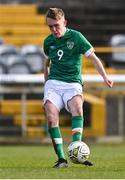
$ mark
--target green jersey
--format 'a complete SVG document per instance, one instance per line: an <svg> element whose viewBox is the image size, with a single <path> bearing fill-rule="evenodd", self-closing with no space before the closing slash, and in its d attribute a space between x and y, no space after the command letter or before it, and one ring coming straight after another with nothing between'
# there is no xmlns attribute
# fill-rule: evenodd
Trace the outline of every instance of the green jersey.
<svg viewBox="0 0 125 180"><path fill-rule="evenodd" d="M63 37L59 38L57 38L53 35L51 34L45 39L44 44L44 51L46 55L47 55L51 62L50 67L50 71L48 77L48 79L51 79L63 81L71 83L73 82L77 82L81 84L82 84L81 70L82 64L82 54L88 53L91 48L92 50L92 46L88 41L80 32L70 29L67 28L67 30Z"/></svg>

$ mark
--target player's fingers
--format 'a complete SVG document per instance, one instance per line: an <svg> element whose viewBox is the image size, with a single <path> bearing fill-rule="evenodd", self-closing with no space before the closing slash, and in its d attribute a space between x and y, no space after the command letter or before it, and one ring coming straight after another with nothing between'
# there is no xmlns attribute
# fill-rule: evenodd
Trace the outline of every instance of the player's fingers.
<svg viewBox="0 0 125 180"><path fill-rule="evenodd" d="M108 83L107 83L110 88L113 86L113 81L109 80Z"/></svg>

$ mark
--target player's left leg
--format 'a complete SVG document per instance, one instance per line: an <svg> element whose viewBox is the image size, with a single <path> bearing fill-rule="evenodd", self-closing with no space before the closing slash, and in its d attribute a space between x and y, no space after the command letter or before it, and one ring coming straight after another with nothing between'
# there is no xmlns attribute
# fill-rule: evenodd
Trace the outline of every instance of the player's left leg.
<svg viewBox="0 0 125 180"><path fill-rule="evenodd" d="M68 101L68 106L70 113L71 111L72 117L72 135L73 141L82 141L83 124L84 123L83 112L83 97L81 95L77 95L75 96ZM87 160L85 161L84 161L83 165L90 166L94 165L93 164L93 163Z"/></svg>
<svg viewBox="0 0 125 180"><path fill-rule="evenodd" d="M69 110L72 115L72 137L73 141L82 141L83 124L84 123L83 112L83 97L81 95L77 95L75 96L68 101L68 106Z"/></svg>

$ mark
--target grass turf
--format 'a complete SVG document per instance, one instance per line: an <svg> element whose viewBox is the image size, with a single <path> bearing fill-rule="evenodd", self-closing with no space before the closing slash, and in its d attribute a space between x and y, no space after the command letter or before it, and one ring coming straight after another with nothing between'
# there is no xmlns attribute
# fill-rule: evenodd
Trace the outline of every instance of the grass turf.
<svg viewBox="0 0 125 180"><path fill-rule="evenodd" d="M125 167L124 169L125 161L125 144L90 144L91 154L90 158L93 162L95 166L89 167L88 167L81 165L73 164L69 161L69 167L64 169L56 169L52 168L56 159L53 149L51 145L18 145L4 146L0 146L0 178L3 179L87 179L124 179L125 177ZM65 147L65 152L66 150L66 145Z"/></svg>

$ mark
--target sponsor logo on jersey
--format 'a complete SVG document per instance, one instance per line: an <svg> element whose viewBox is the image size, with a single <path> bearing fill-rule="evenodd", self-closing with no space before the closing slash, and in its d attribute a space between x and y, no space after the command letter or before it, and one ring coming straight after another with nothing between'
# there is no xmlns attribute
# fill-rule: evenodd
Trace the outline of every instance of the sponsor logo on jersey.
<svg viewBox="0 0 125 180"><path fill-rule="evenodd" d="M70 50L71 49L74 47L74 42L70 41L67 41L67 46Z"/></svg>
<svg viewBox="0 0 125 180"><path fill-rule="evenodd" d="M54 49L56 47L54 46L50 46L50 49Z"/></svg>

